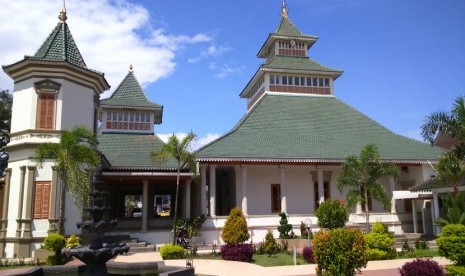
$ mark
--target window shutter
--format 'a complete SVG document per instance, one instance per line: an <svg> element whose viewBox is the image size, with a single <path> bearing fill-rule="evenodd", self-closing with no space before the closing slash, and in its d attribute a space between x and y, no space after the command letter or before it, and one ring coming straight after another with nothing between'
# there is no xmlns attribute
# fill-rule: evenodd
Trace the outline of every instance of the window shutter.
<svg viewBox="0 0 465 276"><path fill-rule="evenodd" d="M42 129L54 129L55 102L55 95L53 94L46 94L42 93L44 94L39 94L38 99L37 122L37 128Z"/></svg>
<svg viewBox="0 0 465 276"><path fill-rule="evenodd" d="M54 129L53 122L54 124L54 112L55 100L55 96L53 95L47 95L47 99L46 103L47 107L46 106L47 111L46 116L46 124L45 128L48 129Z"/></svg>
<svg viewBox="0 0 465 276"><path fill-rule="evenodd" d="M34 219L47 219L49 218L50 196L51 182L49 181L37 181L35 184L34 207Z"/></svg>
<svg viewBox="0 0 465 276"><path fill-rule="evenodd" d="M34 219L40 219L41 217L42 190L42 183L40 182L36 182L35 187L34 206Z"/></svg>
<svg viewBox="0 0 465 276"><path fill-rule="evenodd" d="M42 196L42 218L44 219L48 219L49 217L50 193L51 183L49 182L45 182L43 183Z"/></svg>

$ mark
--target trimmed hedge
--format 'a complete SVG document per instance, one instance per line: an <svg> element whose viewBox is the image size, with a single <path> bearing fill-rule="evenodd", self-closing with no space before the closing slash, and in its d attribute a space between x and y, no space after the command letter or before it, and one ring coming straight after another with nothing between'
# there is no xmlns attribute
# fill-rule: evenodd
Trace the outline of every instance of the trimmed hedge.
<svg viewBox="0 0 465 276"><path fill-rule="evenodd" d="M446 267L447 275L450 276L461 276L465 275L465 266L449 265L447 266Z"/></svg>
<svg viewBox="0 0 465 276"><path fill-rule="evenodd" d="M444 270L437 262L427 258L425 259L417 259L413 261L405 263L399 270L401 276L415 276L419 275L424 276L442 276L446 275Z"/></svg>
<svg viewBox="0 0 465 276"><path fill-rule="evenodd" d="M160 247L160 252L161 256L164 260L177 259L183 259L186 257L186 253L185 249L182 246L178 245L174 245L168 244Z"/></svg>
<svg viewBox="0 0 465 276"><path fill-rule="evenodd" d="M221 247L221 255L224 260L236 261L245 262L250 262L252 261L253 253L253 246L250 244L244 244L232 245L226 244Z"/></svg>
<svg viewBox="0 0 465 276"><path fill-rule="evenodd" d="M313 245L314 255L317 266L317 275L355 275L356 272L360 272L362 268L366 267L368 261L366 253L366 244L363 232L361 230L349 228L337 228L339 229L323 230L314 234Z"/></svg>
<svg viewBox="0 0 465 276"><path fill-rule="evenodd" d="M264 253L270 255L278 253L280 248L279 247L274 238L271 230L268 230L267 235L266 233L264 244L263 242L264 248Z"/></svg>
<svg viewBox="0 0 465 276"><path fill-rule="evenodd" d="M368 260L380 260L393 259L397 256L394 246L395 240L393 234L388 232L388 228L387 225L381 222L376 222L372 228L372 232L365 235L368 248L367 252Z"/></svg>
<svg viewBox="0 0 465 276"><path fill-rule="evenodd" d="M329 200L329 199L320 204L320 205L315 212L315 215L318 219L318 225L322 228L332 229L344 227L346 222L348 221L349 215L347 208L338 200Z"/></svg>
<svg viewBox="0 0 465 276"><path fill-rule="evenodd" d="M62 265L66 263L72 259L66 256L66 255L62 253L62 249L64 249L66 245L66 238L63 236L59 234L50 234L45 238L44 243L44 249L54 252L54 255L48 256L46 259L46 264L49 265Z"/></svg>
<svg viewBox="0 0 465 276"><path fill-rule="evenodd" d="M465 226L460 224L451 224L446 226L442 229L441 236L437 239L438 251L440 255L445 257L449 259L458 265L465 265Z"/></svg>
<svg viewBox="0 0 465 276"><path fill-rule="evenodd" d="M250 238L247 227L247 223L241 209L237 207L232 209L229 214L224 226L221 236L224 242L229 245L235 245L242 244Z"/></svg>

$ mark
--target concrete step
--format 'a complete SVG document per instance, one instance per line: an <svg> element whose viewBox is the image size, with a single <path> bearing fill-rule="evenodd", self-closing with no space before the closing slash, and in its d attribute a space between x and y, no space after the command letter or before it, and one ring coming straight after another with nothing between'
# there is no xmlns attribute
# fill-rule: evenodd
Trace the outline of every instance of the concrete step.
<svg viewBox="0 0 465 276"><path fill-rule="evenodd" d="M126 246L127 244L130 248L134 248L147 247L147 242L129 242L131 243L126 243Z"/></svg>
<svg viewBox="0 0 465 276"><path fill-rule="evenodd" d="M129 251L130 252L134 252L132 253L139 252L148 252L155 251L155 245L151 244L149 244L145 247L131 247Z"/></svg>

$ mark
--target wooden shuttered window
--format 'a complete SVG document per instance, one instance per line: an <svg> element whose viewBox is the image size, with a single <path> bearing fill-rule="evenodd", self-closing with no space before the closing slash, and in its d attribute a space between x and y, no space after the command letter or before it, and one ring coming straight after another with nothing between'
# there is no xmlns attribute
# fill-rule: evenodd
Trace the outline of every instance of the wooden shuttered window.
<svg viewBox="0 0 465 276"><path fill-rule="evenodd" d="M51 182L49 181L36 181L35 183L34 206L34 219L48 219L49 217L50 198L50 194Z"/></svg>
<svg viewBox="0 0 465 276"><path fill-rule="evenodd" d="M280 184L271 184L271 208L273 213L277 213L281 212L281 197Z"/></svg>
<svg viewBox="0 0 465 276"><path fill-rule="evenodd" d="M37 129L55 129L55 107L56 95L53 93L39 93L38 96L37 120Z"/></svg>

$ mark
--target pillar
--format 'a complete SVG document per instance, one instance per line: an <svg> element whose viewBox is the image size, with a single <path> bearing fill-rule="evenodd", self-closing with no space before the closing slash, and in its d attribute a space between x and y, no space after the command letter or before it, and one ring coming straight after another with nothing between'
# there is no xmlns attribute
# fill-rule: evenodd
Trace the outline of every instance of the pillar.
<svg viewBox="0 0 465 276"><path fill-rule="evenodd" d="M242 194L242 202L241 207L244 215L248 215L248 174L247 165L243 165L241 166Z"/></svg>
<svg viewBox="0 0 465 276"><path fill-rule="evenodd" d="M433 193L433 210L432 214L433 218L433 222L434 228L433 226L434 232L434 234L437 235L440 233L440 226L435 224L436 222L439 218L439 208L438 193L434 192Z"/></svg>
<svg viewBox="0 0 465 276"><path fill-rule="evenodd" d="M18 239L21 235L22 229L22 216L23 204L24 194L25 178L26 166L20 166L20 186L19 195L18 206L17 221L16 236Z"/></svg>
<svg viewBox="0 0 465 276"><path fill-rule="evenodd" d="M389 181L391 193L391 214L396 214L396 200L394 199L394 195L393 193L395 189L395 182L393 177L389 177Z"/></svg>
<svg viewBox="0 0 465 276"><path fill-rule="evenodd" d="M320 168L319 167L317 171L318 185L318 194L319 202L320 204L324 202L325 200L324 191L324 187L323 170Z"/></svg>
<svg viewBox="0 0 465 276"><path fill-rule="evenodd" d="M211 217L215 217L216 215L216 165L210 165L210 190L209 188L210 194L210 215Z"/></svg>
<svg viewBox="0 0 465 276"><path fill-rule="evenodd" d="M0 258L4 258L6 257L5 252L5 240L8 224L8 220L9 194L11 178L11 172L12 172L11 168L7 168L5 172L5 178L4 195L2 199L2 203L3 205L0 223Z"/></svg>
<svg viewBox="0 0 465 276"><path fill-rule="evenodd" d="M144 232L148 230L148 226L149 208L149 182L146 178L142 181L143 185L142 205L142 224L141 231L145 231Z"/></svg>
<svg viewBox="0 0 465 276"><path fill-rule="evenodd" d="M190 218L191 216L191 180L186 180L184 184L184 198L185 216L186 218Z"/></svg>
<svg viewBox="0 0 465 276"><path fill-rule="evenodd" d="M281 200L281 212L288 214L287 213L287 207L286 188L286 170L285 166L280 166L280 182Z"/></svg>
<svg viewBox="0 0 465 276"><path fill-rule="evenodd" d="M35 185L35 176L36 166L27 166L28 170L28 181L26 193L26 206L24 219L24 224L23 237L27 238L31 238L32 237L31 232L31 225L33 217L33 204L34 200L33 198Z"/></svg>
<svg viewBox="0 0 465 276"><path fill-rule="evenodd" d="M361 204L359 203L357 203L356 206L356 214L362 214L363 213Z"/></svg>
<svg viewBox="0 0 465 276"><path fill-rule="evenodd" d="M200 213L205 215L209 212L207 210L206 193L206 181L207 175L206 166L204 165L200 165L201 186L200 189Z"/></svg>
<svg viewBox="0 0 465 276"><path fill-rule="evenodd" d="M50 190L50 195L49 216L49 228L48 233L56 233L57 231L57 225L58 221L56 209L57 205L58 174L58 173L55 166L52 166L52 178Z"/></svg>
<svg viewBox="0 0 465 276"><path fill-rule="evenodd" d="M416 201L414 200L412 200L412 209L413 221L413 225L414 233L418 233L418 224L416 208Z"/></svg>

